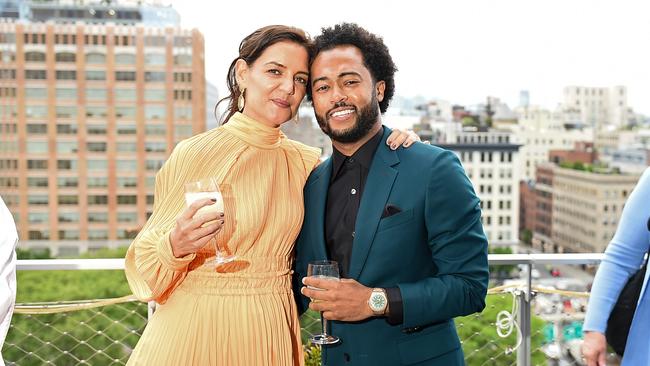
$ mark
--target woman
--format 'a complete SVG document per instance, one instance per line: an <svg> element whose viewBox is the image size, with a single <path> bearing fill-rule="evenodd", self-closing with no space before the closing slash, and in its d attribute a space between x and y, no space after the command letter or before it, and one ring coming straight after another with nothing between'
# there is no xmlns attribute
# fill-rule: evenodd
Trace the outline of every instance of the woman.
<svg viewBox="0 0 650 366"><path fill-rule="evenodd" d="M604 366L607 349L605 331L610 313L628 279L638 270L650 245L650 168L647 168L626 202L618 228L612 240L605 251L605 256L599 268L594 281L584 325L585 334L582 350L588 366ZM642 290L629 332L622 362L622 366L650 365L650 332L648 326L650 322L650 297L647 287L650 271L646 271Z"/></svg>
<svg viewBox="0 0 650 366"><path fill-rule="evenodd" d="M157 175L153 214L127 252L126 273L132 291L141 301L154 300L161 304L149 322L128 364L155 365L299 365L303 362L298 315L291 288L291 271L293 245L302 224L303 212L302 191L306 179L319 160L320 151L288 139L279 131L279 126L295 116L308 87L309 69L309 40L302 30L284 26L269 26L257 30L242 41L238 58L231 64L228 75L230 105L226 123L222 126L181 142ZM185 209L183 185L206 177L215 177L219 184L230 188L225 197L226 214L194 215L199 208L214 203L207 200L198 201ZM208 241L216 235L218 244L234 252L238 260L216 268L202 264L216 253ZM397 133L391 140L398 145L405 141L405 135Z"/></svg>

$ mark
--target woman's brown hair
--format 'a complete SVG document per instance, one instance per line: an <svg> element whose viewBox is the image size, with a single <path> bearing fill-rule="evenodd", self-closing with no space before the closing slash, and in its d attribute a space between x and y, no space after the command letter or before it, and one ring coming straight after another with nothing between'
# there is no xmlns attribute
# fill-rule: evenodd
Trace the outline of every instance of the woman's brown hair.
<svg viewBox="0 0 650 366"><path fill-rule="evenodd" d="M233 114L238 111L237 101L241 93L237 84L235 72L237 60L242 59L249 65L255 62L268 47L276 43L283 41L289 41L294 42L305 47L310 54L311 48L311 41L305 32L298 28L281 25L270 25L261 28L253 32L242 40L239 47L239 55L231 63L228 71L226 83L229 91L229 95L218 102L214 110L216 119L217 106L228 99L228 106L226 112L224 112L225 118L222 117L222 123L226 123Z"/></svg>

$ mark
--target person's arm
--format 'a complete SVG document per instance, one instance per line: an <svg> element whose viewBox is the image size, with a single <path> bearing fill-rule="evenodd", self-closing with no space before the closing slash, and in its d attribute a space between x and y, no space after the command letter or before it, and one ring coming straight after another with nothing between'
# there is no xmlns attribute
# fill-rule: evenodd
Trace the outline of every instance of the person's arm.
<svg viewBox="0 0 650 366"><path fill-rule="evenodd" d="M0 344L4 344L4 341L10 326L16 295L16 255L15 250L18 239L17 233L12 215L0 196L0 294ZM1 354L0 356L0 364L2 364Z"/></svg>
<svg viewBox="0 0 650 366"><path fill-rule="evenodd" d="M170 195L180 195L184 194L178 187L174 187L176 177L183 161L181 144L180 143L157 174L154 193L154 202L153 213L127 251L125 267L126 276L130 287L134 295L142 301L154 300L162 304L186 276L189 263L195 258L197 254L191 253L179 258L174 256L169 237L174 227L177 201L183 199L178 197L171 197Z"/></svg>
<svg viewBox="0 0 650 366"><path fill-rule="evenodd" d="M487 257L487 241L482 228L480 202L456 155L446 150L436 160L431 168L425 203L425 219L428 237L428 243L437 272L435 276L423 279L416 282L398 284L402 300L403 310L403 327L408 328L442 321L480 311L485 307L485 299L489 277Z"/></svg>
<svg viewBox="0 0 650 366"><path fill-rule="evenodd" d="M639 268L650 242L650 206L650 169L646 169L627 201L624 208L614 237L606 249L604 258L596 274L593 284L583 329L585 333L582 351L588 365L604 365L605 363L607 345L605 333L609 316L619 295L627 281Z"/></svg>

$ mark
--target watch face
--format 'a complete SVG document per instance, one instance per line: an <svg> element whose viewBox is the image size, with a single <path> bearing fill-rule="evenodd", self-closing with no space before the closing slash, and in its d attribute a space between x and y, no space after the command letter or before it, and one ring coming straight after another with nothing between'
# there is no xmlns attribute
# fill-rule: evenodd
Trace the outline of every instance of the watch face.
<svg viewBox="0 0 650 366"><path fill-rule="evenodd" d="M371 297L372 308L375 310L383 310L383 309L386 305L386 299L382 294L376 293Z"/></svg>

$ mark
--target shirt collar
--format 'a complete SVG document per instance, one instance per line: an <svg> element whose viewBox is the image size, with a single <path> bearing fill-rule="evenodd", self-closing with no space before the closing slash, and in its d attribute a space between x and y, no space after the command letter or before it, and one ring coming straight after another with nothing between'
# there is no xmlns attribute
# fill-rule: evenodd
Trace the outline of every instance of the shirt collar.
<svg viewBox="0 0 650 366"><path fill-rule="evenodd" d="M383 127L369 140L356 151L351 157L354 159L367 169L369 169L376 150L380 142L383 135ZM331 178L332 180L337 177L344 163L349 157L340 152L333 145L332 162L332 173Z"/></svg>

